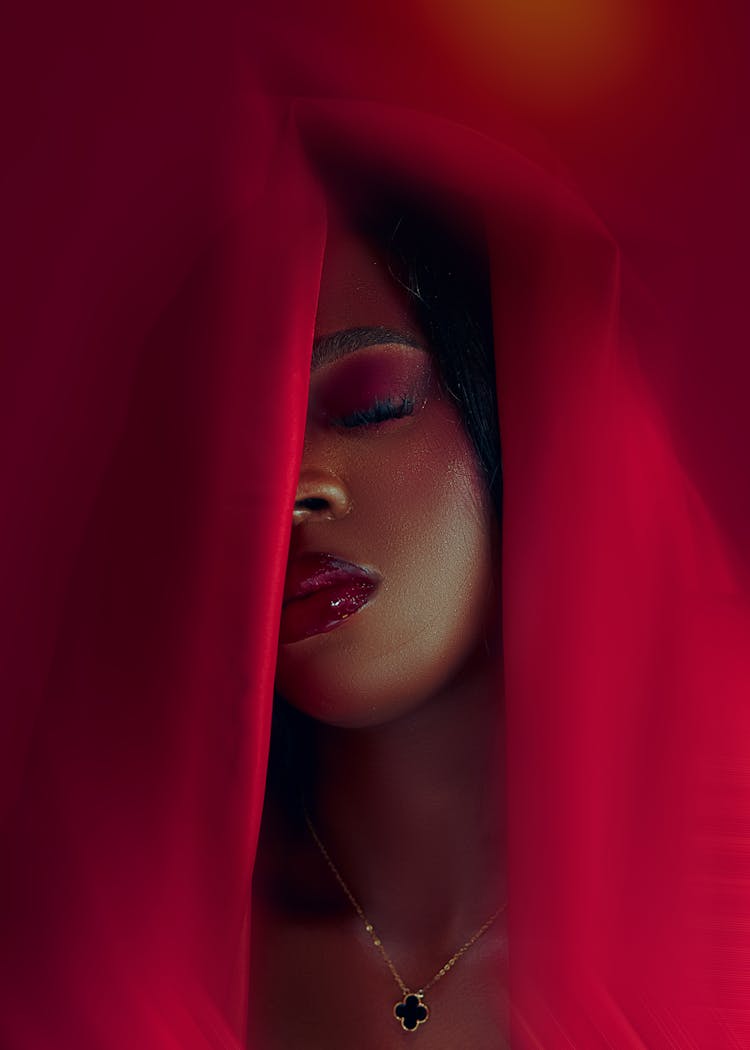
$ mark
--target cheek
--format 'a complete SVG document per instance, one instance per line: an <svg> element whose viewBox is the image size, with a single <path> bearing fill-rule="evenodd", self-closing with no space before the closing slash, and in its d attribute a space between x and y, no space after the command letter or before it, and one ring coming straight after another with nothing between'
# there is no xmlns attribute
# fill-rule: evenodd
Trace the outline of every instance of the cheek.
<svg viewBox="0 0 750 1050"><path fill-rule="evenodd" d="M385 588L391 615L383 618L382 632L401 674L408 669L398 657L408 651L412 686L417 692L436 687L452 673L473 648L485 625L492 582L491 519L484 486L475 463L473 450L459 423L449 414L426 432L419 456L412 456L392 479L392 497L396 505L389 521L389 572Z"/></svg>

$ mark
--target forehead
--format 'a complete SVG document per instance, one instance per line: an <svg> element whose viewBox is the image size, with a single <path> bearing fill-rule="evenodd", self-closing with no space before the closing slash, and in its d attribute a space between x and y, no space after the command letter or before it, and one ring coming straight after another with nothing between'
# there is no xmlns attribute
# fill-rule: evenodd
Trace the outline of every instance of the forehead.
<svg viewBox="0 0 750 1050"><path fill-rule="evenodd" d="M413 343L422 344L423 340L408 294L391 273L385 254L337 212L329 216L329 222L315 328L316 340L354 329L386 329L393 333L400 332Z"/></svg>

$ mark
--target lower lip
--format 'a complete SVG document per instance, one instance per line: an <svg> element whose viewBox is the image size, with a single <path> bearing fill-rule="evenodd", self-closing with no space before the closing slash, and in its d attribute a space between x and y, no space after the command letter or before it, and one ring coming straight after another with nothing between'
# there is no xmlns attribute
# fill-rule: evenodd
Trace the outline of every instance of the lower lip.
<svg viewBox="0 0 750 1050"><path fill-rule="evenodd" d="M282 613L279 639L281 644L287 644L320 634L329 632L342 625L354 614L368 603L377 587L377 582L369 580L354 580L318 590L304 597L292 600L285 605Z"/></svg>

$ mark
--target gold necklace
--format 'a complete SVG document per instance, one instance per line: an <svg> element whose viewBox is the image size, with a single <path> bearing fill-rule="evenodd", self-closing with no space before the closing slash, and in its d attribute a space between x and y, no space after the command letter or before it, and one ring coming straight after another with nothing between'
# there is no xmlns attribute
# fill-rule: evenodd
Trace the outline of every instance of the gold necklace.
<svg viewBox="0 0 750 1050"><path fill-rule="evenodd" d="M489 929L498 917L505 909L505 904L498 908L451 957L435 974L427 983L414 992L409 989L398 972L375 929L341 875L320 838L312 822L303 800L303 810L306 822L312 837L331 871L363 923L374 947L378 950L396 982L402 994L402 999L393 1006L393 1014L406 1032L414 1031L429 1019L429 1008L424 999L425 992L446 976L457 962Z"/></svg>

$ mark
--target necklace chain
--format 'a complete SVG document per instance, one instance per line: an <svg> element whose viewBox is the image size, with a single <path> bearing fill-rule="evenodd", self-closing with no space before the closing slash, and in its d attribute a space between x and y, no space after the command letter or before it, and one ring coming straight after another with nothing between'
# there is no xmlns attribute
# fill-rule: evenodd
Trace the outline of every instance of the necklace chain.
<svg viewBox="0 0 750 1050"><path fill-rule="evenodd" d="M447 961L426 984L422 985L416 993L411 992L398 972L393 961L385 948L372 923L367 917L335 865L314 826L303 800L303 811L308 828L318 848L334 876L359 917L362 921L374 947L378 950L402 993L405 997L411 994L416 994L420 999L425 992L448 974L459 959L487 932L498 917L505 909L505 904L498 908Z"/></svg>

